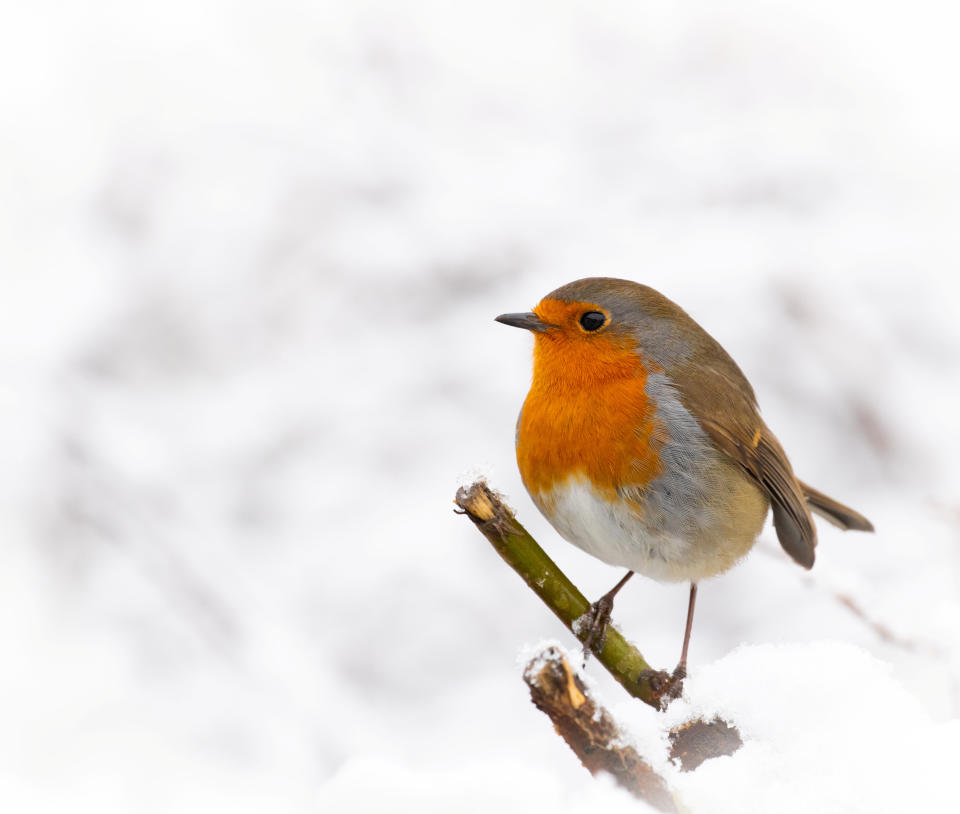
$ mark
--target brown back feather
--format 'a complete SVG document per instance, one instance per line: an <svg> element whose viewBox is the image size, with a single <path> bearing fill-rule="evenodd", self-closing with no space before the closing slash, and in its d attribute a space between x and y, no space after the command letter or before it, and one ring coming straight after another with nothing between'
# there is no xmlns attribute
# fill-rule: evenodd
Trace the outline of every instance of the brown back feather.
<svg viewBox="0 0 960 814"><path fill-rule="evenodd" d="M692 362L678 366L671 373L683 402L717 446L744 470L770 499L777 536L784 550L799 564L808 569L814 564L817 534L802 488L781 445L760 417L752 391L741 371L718 343L703 331L700 342L712 345L708 356L699 355L695 358L713 358L714 364L708 367Z"/></svg>

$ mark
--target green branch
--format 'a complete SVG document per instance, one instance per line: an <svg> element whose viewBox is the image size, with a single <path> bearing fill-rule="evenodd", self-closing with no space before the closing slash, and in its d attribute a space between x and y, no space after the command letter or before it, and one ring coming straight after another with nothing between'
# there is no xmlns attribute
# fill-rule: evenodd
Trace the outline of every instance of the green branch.
<svg viewBox="0 0 960 814"><path fill-rule="evenodd" d="M576 622L590 610L591 604L517 521L513 513L483 481L477 481L468 488L459 488L455 501L460 510L470 518L502 557L573 634L582 641L588 631L579 632ZM652 669L640 652L611 625L608 629L603 648L594 650L598 660L631 695L656 708L660 707L666 674Z"/></svg>

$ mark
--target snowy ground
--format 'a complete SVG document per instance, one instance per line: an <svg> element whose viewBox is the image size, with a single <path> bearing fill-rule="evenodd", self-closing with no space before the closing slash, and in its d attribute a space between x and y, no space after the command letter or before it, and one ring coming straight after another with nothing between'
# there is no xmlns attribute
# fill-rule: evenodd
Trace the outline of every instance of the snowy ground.
<svg viewBox="0 0 960 814"><path fill-rule="evenodd" d="M686 710L723 711L743 726L747 747L673 782L691 812L958 810L954 768L960 756L960 437L960 325L957 320L960 196L956 15L943 4L634 2L162 2L65 4L42 0L9 11L0 38L0 416L0 588L5 659L0 674L0 804L5 811L438 811L639 809L609 782L591 780L527 699L516 654L541 638L567 636L450 503L458 483L481 471L509 498L522 520L590 596L609 589L619 574L560 541L526 498L513 463L513 424L529 378L529 338L492 322L498 312L526 309L558 284L592 274L630 277L657 287L687 308L740 361L801 477L866 513L878 527L875 537L822 528L816 569L807 575L780 552L769 530L740 568L701 587ZM686 590L640 581L621 595L616 620L655 665L672 665L679 649ZM665 721L630 701L592 666L599 691L657 762Z"/></svg>

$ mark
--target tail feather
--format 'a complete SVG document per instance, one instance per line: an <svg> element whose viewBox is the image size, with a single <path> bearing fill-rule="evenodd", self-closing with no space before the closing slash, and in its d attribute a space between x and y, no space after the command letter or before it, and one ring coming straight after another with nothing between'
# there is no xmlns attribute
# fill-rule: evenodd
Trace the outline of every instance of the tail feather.
<svg viewBox="0 0 960 814"><path fill-rule="evenodd" d="M823 493L804 483L799 482L810 509L834 525L844 530L875 531L872 523L862 515L850 508L829 497Z"/></svg>

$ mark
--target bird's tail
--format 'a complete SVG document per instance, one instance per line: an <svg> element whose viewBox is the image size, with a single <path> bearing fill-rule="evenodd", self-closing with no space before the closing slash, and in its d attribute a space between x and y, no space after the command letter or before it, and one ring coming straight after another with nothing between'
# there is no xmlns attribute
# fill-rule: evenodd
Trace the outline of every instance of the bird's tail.
<svg viewBox="0 0 960 814"><path fill-rule="evenodd" d="M799 482L810 509L834 525L844 530L875 531L872 523L862 515L810 486L804 483Z"/></svg>

